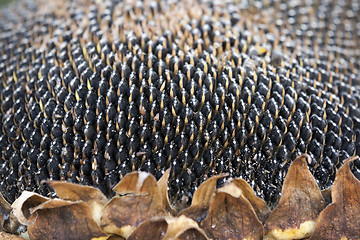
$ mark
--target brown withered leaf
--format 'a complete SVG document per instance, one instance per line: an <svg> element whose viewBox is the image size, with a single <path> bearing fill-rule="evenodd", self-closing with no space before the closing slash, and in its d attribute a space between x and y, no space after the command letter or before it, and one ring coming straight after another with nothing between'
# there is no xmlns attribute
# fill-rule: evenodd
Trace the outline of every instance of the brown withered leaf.
<svg viewBox="0 0 360 240"><path fill-rule="evenodd" d="M113 235L108 238L105 240L124 240L126 239L117 235ZM94 240L104 240L102 239L91 239Z"/></svg>
<svg viewBox="0 0 360 240"><path fill-rule="evenodd" d="M332 186L328 187L328 188L321 191L321 193L326 203L326 204L330 204L332 202L331 193Z"/></svg>
<svg viewBox="0 0 360 240"><path fill-rule="evenodd" d="M184 216L181 216L176 218L170 217L159 217L150 219L142 223L131 235L128 239L129 240L151 239L154 240L170 240L176 239L180 240L185 239L189 240L193 239L195 240L197 239L204 240L208 239L206 235L203 230L199 228L198 224L193 220Z"/></svg>
<svg viewBox="0 0 360 240"><path fill-rule="evenodd" d="M114 187L114 191L119 194L123 194L123 196L114 196L104 208L102 213L100 226L105 232L117 234L125 238L129 236L139 224L146 220L156 216L168 216L169 214L164 208L162 199L158 185L154 176L143 172L132 172L134 173L127 174L121 182ZM132 186L127 186L128 183Z"/></svg>
<svg viewBox="0 0 360 240"><path fill-rule="evenodd" d="M295 159L291 165L285 178L280 201L277 207L270 214L265 224L266 234L266 238L285 239L300 239L310 237L314 230L317 217L324 208L325 206L325 201L315 180L308 168L306 162L311 160L309 155L303 154Z"/></svg>
<svg viewBox="0 0 360 240"><path fill-rule="evenodd" d="M23 240L25 239L14 235L13 235L3 232L0 231L0 239L3 240Z"/></svg>
<svg viewBox="0 0 360 240"><path fill-rule="evenodd" d="M22 225L28 225L28 221L30 217L30 209L35 207L49 200L49 198L44 197L36 193L31 192L27 191L23 191L19 198L17 198L11 206L13 210L12 210L14 215Z"/></svg>
<svg viewBox="0 0 360 240"><path fill-rule="evenodd" d="M257 216L259 220L263 223L265 222L271 211L264 201L255 195L254 191L253 190L249 184L245 181L245 180L237 178L239 179L232 179L232 183L234 184L242 191L242 195L248 200L254 209Z"/></svg>
<svg viewBox="0 0 360 240"><path fill-rule="evenodd" d="M129 236L128 240L143 239L152 239L154 240L163 239L166 233L168 225L165 218L161 217L154 217L156 218L152 218L145 221L137 227L135 231Z"/></svg>
<svg viewBox="0 0 360 240"><path fill-rule="evenodd" d="M23 232L26 231L26 227L25 226L21 224L15 216L13 212L10 212L9 218L5 220L3 227L6 232L11 233L18 234Z"/></svg>
<svg viewBox="0 0 360 240"><path fill-rule="evenodd" d="M208 212L211 200L215 191L216 187L217 180L225 176L226 175L217 175L219 176L214 176L208 179L199 186L199 187L195 192L193 197L192 202L190 207L180 211L178 215L184 215L195 220L195 221L199 223L206 218L206 216Z"/></svg>
<svg viewBox="0 0 360 240"><path fill-rule="evenodd" d="M173 215L177 214L176 213L176 211L170 203L168 193L168 182L170 171L170 169L167 169L162 177L158 180L158 184L161 196L162 196L163 208Z"/></svg>
<svg viewBox="0 0 360 240"><path fill-rule="evenodd" d="M24 232L26 229L26 227L20 224L20 223L13 213L11 206L5 199L0 199L0 231L4 231L10 233L18 234Z"/></svg>
<svg viewBox="0 0 360 240"><path fill-rule="evenodd" d="M111 236L105 240L125 240L125 239L117 235L112 235L114 236ZM98 240L96 239L91 239L94 240Z"/></svg>
<svg viewBox="0 0 360 240"><path fill-rule="evenodd" d="M181 216L177 218L171 218L168 220L168 224L169 224L167 232L164 238L164 239L168 240L172 239L183 240L204 240L208 239L208 238L203 230L199 228L198 224L193 220L184 216Z"/></svg>
<svg viewBox="0 0 360 240"><path fill-rule="evenodd" d="M125 175L125 176L113 189L116 193L122 195L132 193L141 193L156 194L160 195L160 191L156 180L154 176L146 172L143 172L135 171Z"/></svg>
<svg viewBox="0 0 360 240"><path fill-rule="evenodd" d="M14 215L12 211L11 205L5 200L1 194L0 195L0 231L5 231L11 233L17 233L21 232L22 228L21 224L19 223L17 219Z"/></svg>
<svg viewBox="0 0 360 240"><path fill-rule="evenodd" d="M46 183L55 190L58 197L65 200L74 201L83 201L89 205L93 213L93 217L97 224L100 224L101 213L105 205L107 204L108 200L102 192L97 188L67 182L53 181L47 181Z"/></svg>
<svg viewBox="0 0 360 240"><path fill-rule="evenodd" d="M217 189L210 206L209 212L205 220L200 223L201 227L211 239L250 239L259 240L263 237L264 231L263 226L257 217L253 207L249 201L245 197L240 189L233 183L227 183L224 187Z"/></svg>
<svg viewBox="0 0 360 240"><path fill-rule="evenodd" d="M175 239L178 240L206 240L208 239L205 233L200 232L199 229L189 228L191 229L189 229L185 231L180 234L177 235ZM175 238L166 238L167 240L171 240Z"/></svg>
<svg viewBox="0 0 360 240"><path fill-rule="evenodd" d="M59 199L52 199L30 210L30 217L28 223L28 231L30 238L40 240L44 239L72 240L81 239L85 240L98 239L108 239L107 235L103 233L92 217L91 212L91 208L85 203L80 201L76 202L67 201Z"/></svg>
<svg viewBox="0 0 360 240"><path fill-rule="evenodd" d="M1 194L0 195L0 231L3 230L4 230L5 221L10 217L10 213L12 209L10 204L5 200Z"/></svg>
<svg viewBox="0 0 360 240"><path fill-rule="evenodd" d="M350 169L350 163L359 158L357 157L353 157L346 160L343 166L338 169L333 186L332 187L331 195L333 203L327 206L319 215L314 233L310 239L316 240L321 239L333 240L360 239L360 181L355 178Z"/></svg>

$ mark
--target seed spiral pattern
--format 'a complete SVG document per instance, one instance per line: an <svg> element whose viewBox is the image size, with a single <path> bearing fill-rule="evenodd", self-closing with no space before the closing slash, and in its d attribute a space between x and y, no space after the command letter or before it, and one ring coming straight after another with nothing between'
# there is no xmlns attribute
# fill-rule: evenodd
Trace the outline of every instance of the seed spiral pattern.
<svg viewBox="0 0 360 240"><path fill-rule="evenodd" d="M126 174L135 170L149 171L158 178L171 166L170 193L173 201L189 203L197 186L210 176L226 172L232 177L242 177L250 183L258 195L272 205L278 200L283 179L292 160L302 153L309 153L315 161L309 163L311 170L322 189L330 186L343 160L360 152L360 83L359 70L360 6L357 0L338 1L334 0L284 1L280 0L240 1L122 1L65 0L61 1L20 1L3 9L0 18L0 130L0 189L5 198L11 202L24 190L35 190L44 195L52 195L47 186L40 183L43 179L64 180L99 187L105 194L112 195L111 188ZM356 161L352 166L355 176L360 179L360 162Z"/></svg>

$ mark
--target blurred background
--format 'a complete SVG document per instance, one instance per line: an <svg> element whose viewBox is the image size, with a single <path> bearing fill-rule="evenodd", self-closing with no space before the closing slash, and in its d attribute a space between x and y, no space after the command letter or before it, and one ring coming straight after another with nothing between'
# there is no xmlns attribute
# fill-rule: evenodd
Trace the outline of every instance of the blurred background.
<svg viewBox="0 0 360 240"><path fill-rule="evenodd" d="M15 0L0 0L0 8L5 6L11 2Z"/></svg>

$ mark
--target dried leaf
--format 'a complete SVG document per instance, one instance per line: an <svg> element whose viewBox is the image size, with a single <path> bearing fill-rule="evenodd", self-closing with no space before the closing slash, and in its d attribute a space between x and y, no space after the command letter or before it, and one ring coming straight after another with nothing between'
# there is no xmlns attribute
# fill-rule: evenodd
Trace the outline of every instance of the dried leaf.
<svg viewBox="0 0 360 240"><path fill-rule="evenodd" d="M170 169L169 169L167 170L166 170L163 176L158 180L158 184L161 196L162 196L163 208L167 210L169 212L174 215L176 214L176 210L172 207L169 200L168 191L168 180L170 172Z"/></svg>
<svg viewBox="0 0 360 240"><path fill-rule="evenodd" d="M168 224L165 218L161 217L159 218L155 218L149 219L145 221L140 225L136 229L129 237L128 240L132 240L139 239L137 240L144 239L154 239L152 240L162 239L165 235L167 230Z"/></svg>
<svg viewBox="0 0 360 240"><path fill-rule="evenodd" d="M132 193L144 193L155 194L160 195L160 191L155 178L154 176L146 172L141 172L135 171L126 175L113 189L116 193L122 195Z"/></svg>
<svg viewBox="0 0 360 240"><path fill-rule="evenodd" d="M178 240L206 240L208 239L205 233L200 232L201 229L199 229L191 228L187 230L178 235L175 239ZM166 238L164 239L171 240L175 238L173 238Z"/></svg>
<svg viewBox="0 0 360 240"><path fill-rule="evenodd" d="M211 239L220 239L218 240L227 239L261 239L264 233L264 229L255 212L250 202L245 197L242 191L234 183L230 183L217 190L210 206L209 212L205 220L201 222L201 227Z"/></svg>
<svg viewBox="0 0 360 240"><path fill-rule="evenodd" d="M217 175L219 176L214 176L203 182L195 192L192 201L191 206L181 211L178 215L184 215L194 220L199 223L203 220L205 219L209 209L210 203L211 200L215 191L216 187L217 180L225 176L223 175Z"/></svg>
<svg viewBox="0 0 360 240"><path fill-rule="evenodd" d="M300 239L310 237L314 230L317 217L325 206L325 201L314 178L308 169L305 161L310 161L310 156L303 154L295 159L291 165L285 178L280 201L278 205L269 216L265 224L266 232L266 237L270 238L273 237L276 239Z"/></svg>
<svg viewBox="0 0 360 240"><path fill-rule="evenodd" d="M0 195L0 231L5 229L4 228L5 221L9 219L11 210L11 205L5 200L1 194Z"/></svg>
<svg viewBox="0 0 360 240"><path fill-rule="evenodd" d="M93 217L97 224L100 224L101 213L105 205L107 204L108 200L100 190L96 188L89 186L80 185L67 182L53 181L47 181L47 184L54 189L58 197L65 200L74 201L83 201L89 205L93 213Z"/></svg>
<svg viewBox="0 0 360 240"><path fill-rule="evenodd" d="M25 230L25 227L19 223L19 222L12 211L12 208L10 204L5 200L1 194L0 195L0 231L5 231L9 233L13 233L18 234Z"/></svg>
<svg viewBox="0 0 360 240"><path fill-rule="evenodd" d="M19 234L23 232L26 231L26 227L20 223L16 217L15 216L13 212L10 213L10 218L5 221L5 223L4 227L5 231L10 232L8 233Z"/></svg>
<svg viewBox="0 0 360 240"><path fill-rule="evenodd" d="M234 184L242 191L242 195L248 200L254 209L257 216L262 223L264 223L271 211L264 201L256 196L252 188L251 187L245 180L241 179L233 179L232 182Z"/></svg>
<svg viewBox="0 0 360 240"><path fill-rule="evenodd" d="M193 239L195 240L197 239L204 240L208 239L205 234L203 230L200 229L197 223L193 220L184 216L181 216L176 218L168 217L153 218L146 221L139 226L131 235L128 240L142 239L165 240L176 239L180 240L185 239L189 240Z"/></svg>
<svg viewBox="0 0 360 240"><path fill-rule="evenodd" d="M11 207L10 203L9 203L5 200L1 194L0 195L0 231L4 231L4 230L8 231L9 223L11 211Z"/></svg>
<svg viewBox="0 0 360 240"><path fill-rule="evenodd" d="M13 235L6 233L0 231L0 239L3 240L23 240L25 239L14 235Z"/></svg>
<svg viewBox="0 0 360 240"><path fill-rule="evenodd" d="M91 212L91 208L85 203L80 201L78 202L73 202L57 199L52 199L30 210L31 215L29 219L28 230L30 238L39 240L46 239L68 240L77 239L99 239L103 240L109 238L101 230L92 217Z"/></svg>
<svg viewBox="0 0 360 240"><path fill-rule="evenodd" d="M106 240L125 240L125 239L119 236L115 235L111 236Z"/></svg>
<svg viewBox="0 0 360 240"><path fill-rule="evenodd" d="M90 205L91 202L95 201L102 204L107 204L108 200L101 191L97 188L67 182L53 181L47 181L46 183L55 190L56 193L58 197L65 200L76 201L80 201L86 202Z"/></svg>
<svg viewBox="0 0 360 240"><path fill-rule="evenodd" d="M166 234L164 238L165 239L190 239L188 240L195 239L193 240L200 239L208 239L205 234L203 230L200 229L197 223L193 220L184 216L181 216L177 218L168 218L167 220L168 226Z"/></svg>
<svg viewBox="0 0 360 240"><path fill-rule="evenodd" d="M127 238L137 226L146 220L156 216L167 216L169 214L164 208L162 199L158 185L155 178L150 174L142 172L135 172L126 175L122 181L114 188L114 191L121 194L128 194L121 196L116 196L110 200L110 201L104 208L101 218L101 227L105 232L117 234L125 238ZM126 184L131 184L131 186L127 186Z"/></svg>
<svg viewBox="0 0 360 240"><path fill-rule="evenodd" d="M318 218L315 231L311 238L312 239L344 240L349 239L360 239L360 181L356 179L350 170L350 163L359 158L357 157L353 157L346 160L343 166L338 169L334 183L332 187L331 195L333 203L327 206L320 214Z"/></svg>
<svg viewBox="0 0 360 240"><path fill-rule="evenodd" d="M321 191L321 193L326 203L326 204L330 204L332 201L331 195L331 191L332 187L331 186L329 187L328 188Z"/></svg>
<svg viewBox="0 0 360 240"><path fill-rule="evenodd" d="M208 206L210 205L210 201L214 192L215 192L216 184L217 180L223 177L225 177L221 175L217 176L215 176L210 178L200 185L199 187L194 194L194 195L191 206L192 205L204 205Z"/></svg>
<svg viewBox="0 0 360 240"><path fill-rule="evenodd" d="M28 221L30 217L30 209L35 207L49 200L49 199L40 195L39 194L27 191L24 191L19 198L15 200L13 204L11 206L13 210L14 215L22 225L28 225Z"/></svg>

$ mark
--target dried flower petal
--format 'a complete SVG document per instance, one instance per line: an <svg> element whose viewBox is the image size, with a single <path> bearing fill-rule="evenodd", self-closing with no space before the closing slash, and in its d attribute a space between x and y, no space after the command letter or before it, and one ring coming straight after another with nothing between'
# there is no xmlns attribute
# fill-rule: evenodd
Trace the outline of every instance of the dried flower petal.
<svg viewBox="0 0 360 240"><path fill-rule="evenodd" d="M146 220L156 216L166 216L170 214L165 210L159 188L155 178L150 174L142 172L134 172L125 176L121 182L114 187L114 191L119 194L125 194L127 195L113 197L110 201L104 208L101 219L101 228L108 233L114 233L127 238L139 224Z"/></svg>
<svg viewBox="0 0 360 240"><path fill-rule="evenodd" d="M188 240L195 239L205 240L209 238L207 238L203 230L200 229L197 223L193 220L184 216L182 216L175 218L163 217L150 219L141 224L132 234L127 240L144 239L162 240L169 239L167 240L174 239L190 239Z"/></svg>
<svg viewBox="0 0 360 240"><path fill-rule="evenodd" d="M327 204L330 204L332 201L331 193L332 189L332 186L328 187L328 188L321 191L321 193L323 197Z"/></svg>
<svg viewBox="0 0 360 240"><path fill-rule="evenodd" d="M196 222L200 223L206 216L208 212L210 204L210 202L212 198L216 188L216 184L217 180L225 176L223 175L217 175L219 176L214 176L210 178L201 184L197 190L195 191L193 199L190 207L183 210L178 214L180 215L184 215L195 220Z"/></svg>
<svg viewBox="0 0 360 240"><path fill-rule="evenodd" d="M15 201L11 206L13 210L13 212L15 216L21 224L28 225L30 216L31 215L30 210L30 209L35 207L49 200L49 199L40 195L39 194L27 191L24 191L19 198L15 200Z"/></svg>
<svg viewBox="0 0 360 240"><path fill-rule="evenodd" d="M360 181L356 179L350 170L350 163L359 158L357 157L353 157L346 160L343 166L338 169L331 193L333 203L327 206L320 214L317 220L315 231L311 238L312 239L344 240L349 239L360 239Z"/></svg>
<svg viewBox="0 0 360 240"><path fill-rule="evenodd" d="M158 239L162 239L163 236L165 236L167 229L168 225L165 218L153 218L143 222L129 237L128 240L139 239L147 239L145 238L157 240Z"/></svg>
<svg viewBox="0 0 360 240"><path fill-rule="evenodd" d="M110 237L106 239L109 240L125 240L125 239L119 236L115 235L112 235L114 236L110 236ZM91 239L94 240L96 239Z"/></svg>
<svg viewBox="0 0 360 240"><path fill-rule="evenodd" d="M54 189L58 197L65 200L74 201L82 201L88 204L92 211L94 220L100 225L101 210L102 211L104 206L107 204L108 200L104 195L99 189L93 187L70 183L66 182L54 181L48 181L47 184Z"/></svg>
<svg viewBox="0 0 360 240"><path fill-rule="evenodd" d="M201 222L201 226L210 238L215 239L261 239L264 233L264 229L261 223L257 217L253 207L243 194L243 193L234 183L230 183L217 190L210 206L209 212L205 220Z"/></svg>
<svg viewBox="0 0 360 240"><path fill-rule="evenodd" d="M14 215L12 211L11 205L3 198L1 194L0 195L0 231L5 231L11 233L17 233L17 234L23 231L24 230L24 226L22 226Z"/></svg>
<svg viewBox="0 0 360 240"><path fill-rule="evenodd" d="M170 172L170 169L169 169L167 170L166 170L163 176L158 180L158 184L163 203L163 207L172 214L176 214L176 210L171 206L169 199L168 192L168 180Z"/></svg>
<svg viewBox="0 0 360 240"><path fill-rule="evenodd" d="M134 193L142 193L155 194L160 195L160 193L156 180L154 176L146 172L141 172L135 171L126 175L113 189L116 193L121 195L125 194Z"/></svg>
<svg viewBox="0 0 360 240"><path fill-rule="evenodd" d="M0 231L0 239L3 240L24 240L23 238L13 235L6 233Z"/></svg>
<svg viewBox="0 0 360 240"><path fill-rule="evenodd" d="M73 202L57 199L52 199L30 210L31 214L28 223L28 230L30 238L38 240L47 239L69 240L76 239L107 239L108 237L101 230L92 217L91 212L91 208L85 202Z"/></svg>
<svg viewBox="0 0 360 240"><path fill-rule="evenodd" d="M11 205L3 198L1 194L0 195L0 231L3 230L4 230L4 225L6 220L9 219L11 210Z"/></svg>
<svg viewBox="0 0 360 240"><path fill-rule="evenodd" d="M325 201L322 196L315 179L307 168L306 161L311 161L310 156L305 154L296 158L291 165L285 178L280 201L278 205L269 216L265 225L268 238L274 237L276 239L300 239L310 237L314 230L317 217L321 211L325 206Z"/></svg>
<svg viewBox="0 0 360 240"><path fill-rule="evenodd" d="M263 200L256 196L252 188L251 187L245 180L241 179L233 179L232 182L234 184L242 191L242 195L248 200L254 209L256 213L257 216L262 223L264 223L270 213L271 212L269 208Z"/></svg>

